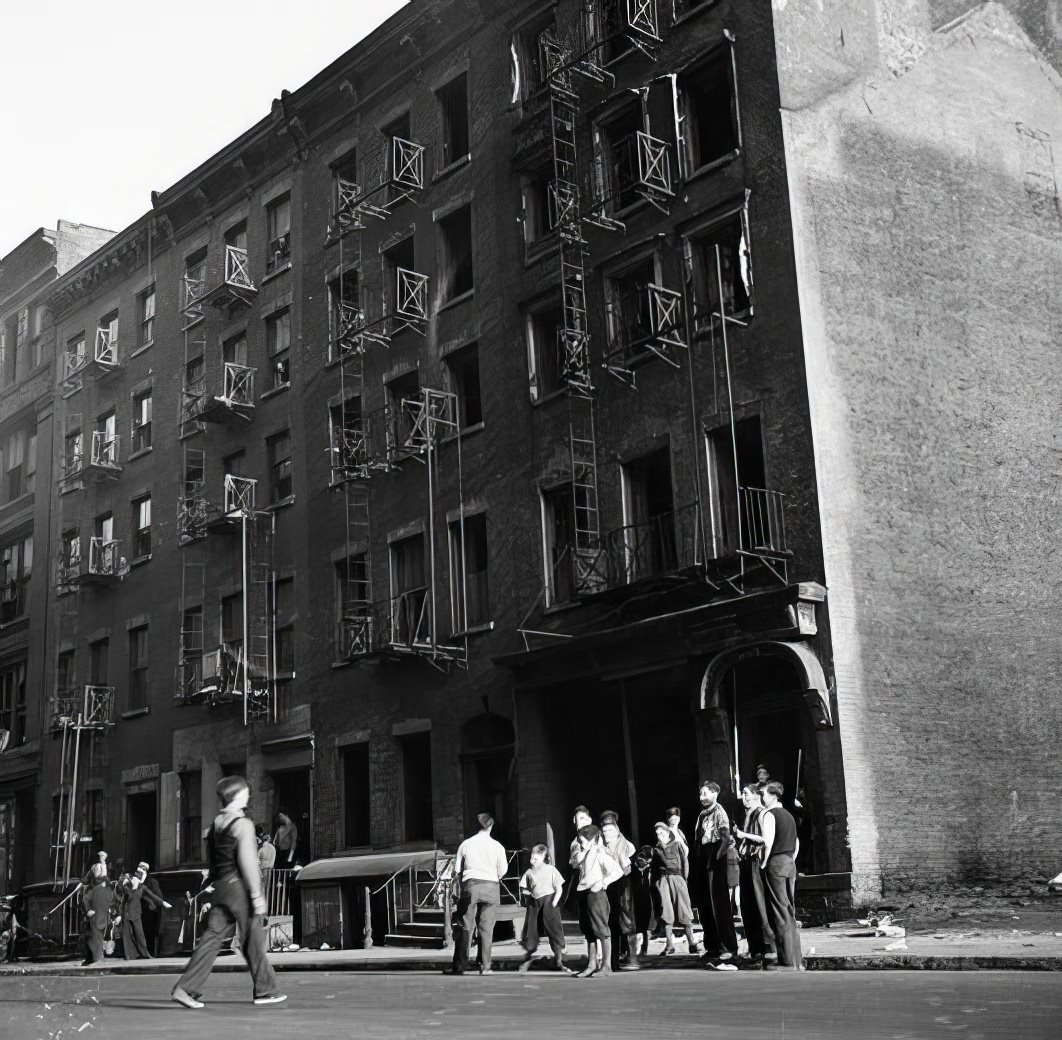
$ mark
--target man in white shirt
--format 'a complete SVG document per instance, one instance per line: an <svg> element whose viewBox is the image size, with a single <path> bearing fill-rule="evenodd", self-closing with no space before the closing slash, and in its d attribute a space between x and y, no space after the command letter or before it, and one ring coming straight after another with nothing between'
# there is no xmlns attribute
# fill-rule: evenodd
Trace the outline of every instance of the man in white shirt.
<svg viewBox="0 0 1062 1040"><path fill-rule="evenodd" d="M490 836L495 821L488 813L482 813L477 817L481 830L475 835L465 840L459 847L454 865L454 875L460 882L460 896L458 901L454 957L449 974L457 975L464 974L468 958L472 926L478 927L480 949L480 975L491 974L491 949L494 921L500 901L500 881L507 873L507 859L504 847Z"/></svg>

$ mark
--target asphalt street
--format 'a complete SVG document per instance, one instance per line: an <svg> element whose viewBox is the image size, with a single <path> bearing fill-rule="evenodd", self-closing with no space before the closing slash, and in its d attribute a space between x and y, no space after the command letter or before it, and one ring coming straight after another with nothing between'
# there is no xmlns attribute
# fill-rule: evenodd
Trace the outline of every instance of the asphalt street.
<svg viewBox="0 0 1062 1040"><path fill-rule="evenodd" d="M450 978L437 974L285 973L279 978L290 999L284 1004L258 1008L250 1004L250 978L244 974L216 974L205 997L208 1007L197 1011L181 1008L168 999L174 976L70 978L0 978L0 1036L7 1040L199 1040L273 1037L285 1040L336 1037L399 1038L542 1037L551 1040L641 1037L746 1040L925 1040L960 1037L964 1040L1056 1040L1062 1033L1062 977L1058 973L982 972L716 973L678 970L629 973L609 979L575 980L540 972Z"/></svg>

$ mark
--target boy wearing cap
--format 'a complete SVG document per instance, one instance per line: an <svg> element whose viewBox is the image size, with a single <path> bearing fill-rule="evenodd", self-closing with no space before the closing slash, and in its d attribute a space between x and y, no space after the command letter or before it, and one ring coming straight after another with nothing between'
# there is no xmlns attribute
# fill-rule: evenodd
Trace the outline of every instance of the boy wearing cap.
<svg viewBox="0 0 1062 1040"><path fill-rule="evenodd" d="M123 932L123 951L126 960L141 958L151 958L143 926L143 901L147 901L149 905L157 909L170 908L171 904L157 897L146 884L147 877L146 864L141 863L134 874L124 882L122 886L124 927Z"/></svg>
<svg viewBox="0 0 1062 1040"><path fill-rule="evenodd" d="M639 968L631 882L632 858L636 852L635 846L620 832L618 812L607 810L601 814L600 821L605 850L616 862L622 872L606 889L609 902L609 919L611 938L611 967L615 972L621 969L622 946L625 938L628 946L628 958L624 970L635 970Z"/></svg>
<svg viewBox="0 0 1062 1040"><path fill-rule="evenodd" d="M661 915L664 926L666 945L661 955L671 955L676 953L672 935L674 927L680 927L685 933L690 954L696 954L699 950L692 931L692 911L687 882L689 870L686 846L676 838L667 823L660 821L653 826L658 840L653 850L653 872L660 901Z"/></svg>

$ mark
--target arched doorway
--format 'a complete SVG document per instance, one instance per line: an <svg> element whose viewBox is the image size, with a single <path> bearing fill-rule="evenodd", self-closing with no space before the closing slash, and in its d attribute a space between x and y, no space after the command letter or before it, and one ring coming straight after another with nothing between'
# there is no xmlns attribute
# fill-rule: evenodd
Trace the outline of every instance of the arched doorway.
<svg viewBox="0 0 1062 1040"><path fill-rule="evenodd" d="M461 756L464 790L465 822L466 833L473 833L477 827L476 817L483 812L489 812L495 819L494 837L510 848L519 846L519 831L515 805L515 787L513 776L515 733L512 721L501 715L487 711L466 721L461 731Z"/></svg>
<svg viewBox="0 0 1062 1040"><path fill-rule="evenodd" d="M771 779L780 781L786 790L782 802L796 816L801 845L797 868L806 875L847 870L846 816L839 744L833 724L829 693L821 666L810 648L800 643L767 642L723 653L711 661L702 679L701 706L709 717L712 746L709 751L713 764L725 762L733 805L740 785L756 779L757 766L765 766Z"/></svg>

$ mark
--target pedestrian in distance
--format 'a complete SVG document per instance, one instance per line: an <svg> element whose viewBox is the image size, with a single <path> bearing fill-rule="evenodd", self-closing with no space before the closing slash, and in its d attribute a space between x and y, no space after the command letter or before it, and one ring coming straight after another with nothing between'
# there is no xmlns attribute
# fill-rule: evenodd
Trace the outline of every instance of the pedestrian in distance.
<svg viewBox="0 0 1062 1040"><path fill-rule="evenodd" d="M632 884L632 858L636 853L636 848L620 831L618 814L610 809L601 814L601 830L606 851L618 864L623 873L606 888L610 909L609 917L611 940L611 954L610 963L613 970L638 970L637 931L634 915ZM624 944L627 948L625 963L623 953Z"/></svg>
<svg viewBox="0 0 1062 1040"><path fill-rule="evenodd" d="M684 930L690 954L696 954L699 949L692 930L693 917L687 881L689 872L687 849L675 836L666 822L658 822L653 826L657 837L657 843L653 850L653 869L654 881L659 897L666 944L660 955L673 955L676 951L673 939L673 931L676 927Z"/></svg>
<svg viewBox="0 0 1062 1040"><path fill-rule="evenodd" d="M609 884L622 876L622 870L605 849L600 829L591 823L579 829L576 839L578 849L573 856L578 873L577 888L580 930L587 943L588 953L587 967L575 976L579 978L611 976L612 972L610 963L611 943L609 917L610 908L606 890Z"/></svg>
<svg viewBox="0 0 1062 1040"><path fill-rule="evenodd" d="M740 891L741 917L747 943L747 966L752 967L767 967L775 960L775 941L767 915L763 873L760 868L763 859L764 845L761 821L764 809L758 784L752 781L744 786L741 793L746 812L743 828L735 828L734 833L739 840L738 851L740 868Z"/></svg>
<svg viewBox="0 0 1062 1040"><path fill-rule="evenodd" d="M269 834L259 825L256 829L256 838L258 846L258 858L264 886L268 880L269 872L274 868L277 852Z"/></svg>
<svg viewBox="0 0 1062 1040"><path fill-rule="evenodd" d="M275 865L281 868L290 868L295 864L297 855L298 835L298 829L290 817L285 812L278 812L276 819L276 827L272 842L275 848Z"/></svg>
<svg viewBox="0 0 1062 1040"><path fill-rule="evenodd" d="M276 1004L287 998L278 992L275 974L267 956L264 920L266 905L262 890L253 822L244 815L250 796L249 786L242 776L227 776L218 781L217 791L221 807L207 837L211 883L214 889L206 929L183 974L171 993L172 999L188 1008L203 1008L200 997L223 942L232 938L238 927L253 982L253 1002L257 1005Z"/></svg>
<svg viewBox="0 0 1062 1040"><path fill-rule="evenodd" d="M480 966L480 975L492 975L491 960L493 930L500 899L500 882L507 872L507 859L504 847L490 835L495 821L489 813L480 813L477 818L480 831L460 844L454 863L454 876L459 880L460 888L457 910L457 925L453 961L448 973L461 976L466 970L473 927L478 929Z"/></svg>
<svg viewBox="0 0 1062 1040"><path fill-rule="evenodd" d="M699 796L702 808L695 824L694 839L695 885L706 953L710 959L728 960L736 956L738 947L731 903L728 873L728 855L733 843L727 813L718 800L721 787L713 781L707 780L700 785Z"/></svg>
<svg viewBox="0 0 1062 1040"><path fill-rule="evenodd" d="M522 875L519 884L520 891L527 904L524 926L523 943L526 953L519 967L520 972L529 970L539 943L539 921L540 917L552 951L556 970L571 974L562 961L566 943L559 908L563 894L564 879L549 860L547 847L543 844L537 844L531 849L529 869Z"/></svg>
<svg viewBox="0 0 1062 1040"><path fill-rule="evenodd" d="M171 904L157 897L146 884L147 873L142 863L133 875L127 876L121 887L123 928L123 951L126 961L140 958L151 959L151 954L143 927L143 905L145 901L155 909L170 908Z"/></svg>
<svg viewBox="0 0 1062 1040"><path fill-rule="evenodd" d="M116 896L110 884L105 863L98 862L92 866L90 871L92 883L83 893L82 899L88 921L87 956L83 964L87 966L105 963L104 936L110 921L111 911L117 907ZM118 916L115 923L122 919Z"/></svg>
<svg viewBox="0 0 1062 1040"><path fill-rule="evenodd" d="M780 803L785 789L778 781L769 781L762 794L765 810L761 817L764 850L762 868L768 918L775 938L779 966L799 970L803 967L799 930L795 910L796 858L799 851L796 822L793 817Z"/></svg>

